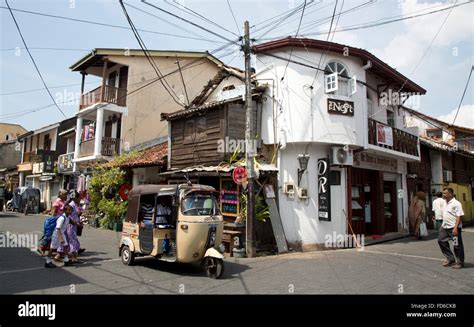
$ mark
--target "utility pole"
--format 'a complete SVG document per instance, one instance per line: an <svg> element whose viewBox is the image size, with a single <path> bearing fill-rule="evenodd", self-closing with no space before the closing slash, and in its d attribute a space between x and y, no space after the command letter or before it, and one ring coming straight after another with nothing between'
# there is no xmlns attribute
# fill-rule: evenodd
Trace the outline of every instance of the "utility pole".
<svg viewBox="0 0 474 327"><path fill-rule="evenodd" d="M255 183L254 158L256 154L254 153L256 141L255 140L254 112L252 102L251 66L251 54L249 28L249 22L245 20L244 27L244 41L245 69L246 101L246 129L245 138L246 152L245 150L246 160L246 166L248 182L247 189L247 208L246 231L246 249L247 257L256 257L255 232L255 194L254 187Z"/></svg>

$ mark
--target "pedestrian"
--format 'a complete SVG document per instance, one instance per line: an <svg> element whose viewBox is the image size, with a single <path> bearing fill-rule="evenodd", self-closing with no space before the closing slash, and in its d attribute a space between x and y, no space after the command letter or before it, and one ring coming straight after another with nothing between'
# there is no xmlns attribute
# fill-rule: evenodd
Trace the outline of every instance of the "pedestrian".
<svg viewBox="0 0 474 327"><path fill-rule="evenodd" d="M64 207L66 203L67 195L67 191L63 189L61 189L58 194L58 198L53 202L53 216L58 216L63 214L64 212Z"/></svg>
<svg viewBox="0 0 474 327"><path fill-rule="evenodd" d="M437 198L433 201L432 206L434 226L437 231L439 231L443 221L443 212L446 206L446 201L443 197L443 193L441 192L437 192L436 194Z"/></svg>
<svg viewBox="0 0 474 327"><path fill-rule="evenodd" d="M73 189L70 193L70 200L68 205L72 207L72 212L69 218L69 223L66 230L66 236L68 244L68 252L72 255L71 264L82 262L77 259L78 253L82 253L85 249L80 249L80 242L78 238L77 233L78 228L82 227L80 220L81 211L80 210L80 196L78 192ZM62 246L57 249L58 252L63 252L63 248Z"/></svg>
<svg viewBox="0 0 474 327"><path fill-rule="evenodd" d="M409 218L410 226L413 232L413 239L422 239L422 236L420 234L420 225L425 222L426 212L425 197L425 193L420 191L421 192L417 192L413 198L409 208Z"/></svg>
<svg viewBox="0 0 474 327"><path fill-rule="evenodd" d="M61 261L61 258L64 257L63 261L65 266L69 266L71 264L68 257L69 245L66 235L66 231L69 224L69 219L73 212L73 208L69 205L65 204L64 207L64 213L57 219L55 231L53 232L51 244L51 249L58 249L57 254L54 258L55 261Z"/></svg>
<svg viewBox="0 0 474 327"><path fill-rule="evenodd" d="M455 269L459 269L464 267L464 251L462 239L462 225L461 218L464 214L462 204L454 198L454 192L452 188L445 188L443 191L443 196L446 201L446 205L443 214L443 220L438 237L438 243L443 254L447 260L443 262L443 266L447 267L451 266ZM449 242L450 240L453 242L454 254L451 250Z"/></svg>

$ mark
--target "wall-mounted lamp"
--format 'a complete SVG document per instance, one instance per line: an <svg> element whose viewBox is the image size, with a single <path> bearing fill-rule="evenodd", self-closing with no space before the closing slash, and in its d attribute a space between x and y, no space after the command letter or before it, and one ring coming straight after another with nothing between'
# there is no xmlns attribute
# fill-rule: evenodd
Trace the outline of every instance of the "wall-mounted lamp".
<svg viewBox="0 0 474 327"><path fill-rule="evenodd" d="M299 154L297 158L299 163L298 174L298 187L300 184L301 178L303 174L306 170L308 165L309 157L310 159L309 155L305 154Z"/></svg>

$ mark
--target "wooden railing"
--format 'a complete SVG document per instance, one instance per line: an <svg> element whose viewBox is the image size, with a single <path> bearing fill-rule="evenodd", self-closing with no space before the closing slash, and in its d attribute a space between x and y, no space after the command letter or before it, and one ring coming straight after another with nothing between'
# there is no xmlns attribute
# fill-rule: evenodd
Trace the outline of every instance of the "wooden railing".
<svg viewBox="0 0 474 327"><path fill-rule="evenodd" d="M103 137L102 140L102 149L101 154L105 156L114 156L119 154L120 148L120 140L115 138L107 137Z"/></svg>
<svg viewBox="0 0 474 327"><path fill-rule="evenodd" d="M382 123L376 121L370 118L368 121L369 144L375 145L381 147L389 149L403 153L415 156L419 156L418 149L418 137L406 132ZM393 145L391 146L383 144L377 142L377 124L380 124L391 129L393 137Z"/></svg>
<svg viewBox="0 0 474 327"><path fill-rule="evenodd" d="M94 153L94 149L95 139L88 139L90 140L83 141L80 146L80 157L92 156Z"/></svg>
<svg viewBox="0 0 474 327"><path fill-rule="evenodd" d="M24 152L23 157L23 163L25 163L30 162L31 154L30 152Z"/></svg>
<svg viewBox="0 0 474 327"><path fill-rule="evenodd" d="M89 92L82 95L80 103L80 110L81 110L97 103L103 102L115 104L119 106L126 106L126 100L127 90L125 89L113 87L114 86L105 85L103 90L101 86Z"/></svg>

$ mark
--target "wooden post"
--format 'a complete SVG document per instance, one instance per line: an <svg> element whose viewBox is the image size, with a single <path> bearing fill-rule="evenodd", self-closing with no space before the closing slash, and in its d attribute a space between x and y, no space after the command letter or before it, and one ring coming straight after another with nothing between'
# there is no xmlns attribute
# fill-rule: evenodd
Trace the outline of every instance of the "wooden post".
<svg viewBox="0 0 474 327"><path fill-rule="evenodd" d="M105 89L106 83L107 65L108 61L107 59L103 59L104 63L103 65L102 78L101 95L101 102L104 102L105 100Z"/></svg>
<svg viewBox="0 0 474 327"><path fill-rule="evenodd" d="M83 104L84 90L85 79L85 75L88 75L83 71L81 71L82 78L81 85L81 91L80 104L79 109L81 109Z"/></svg>

